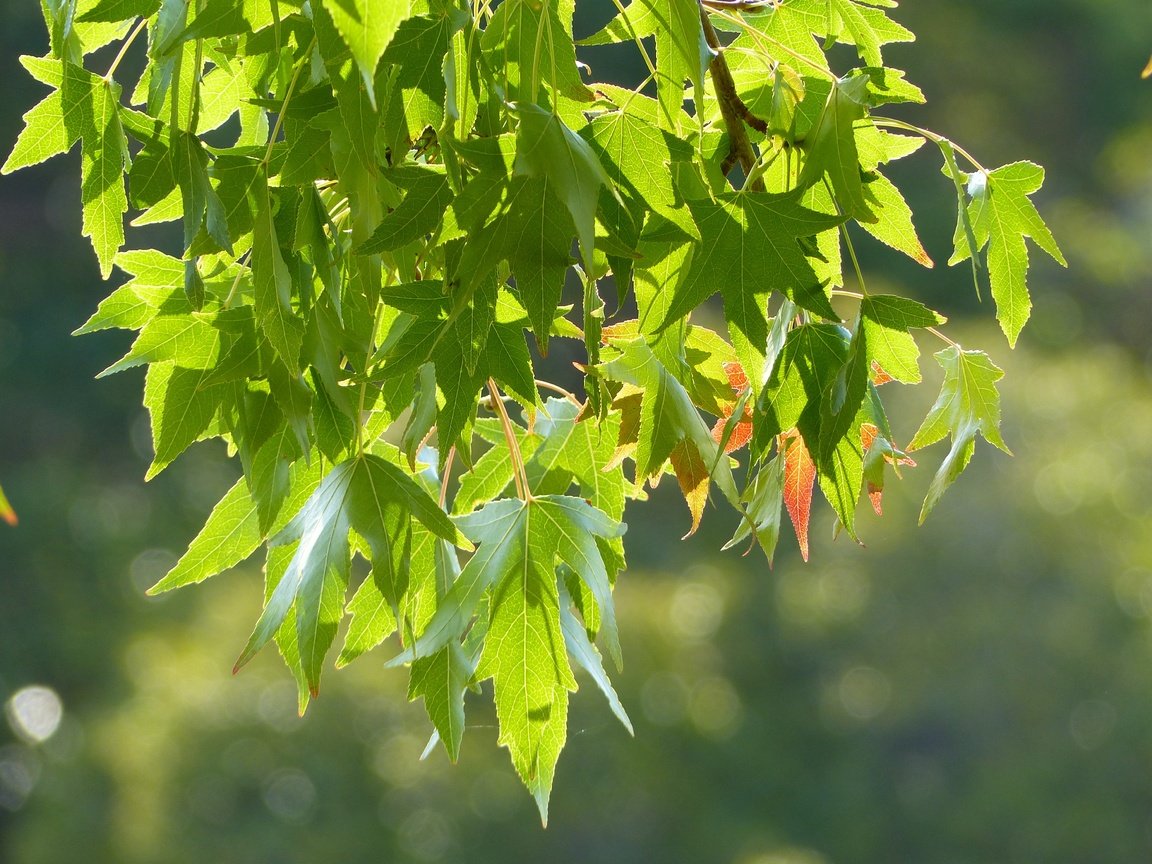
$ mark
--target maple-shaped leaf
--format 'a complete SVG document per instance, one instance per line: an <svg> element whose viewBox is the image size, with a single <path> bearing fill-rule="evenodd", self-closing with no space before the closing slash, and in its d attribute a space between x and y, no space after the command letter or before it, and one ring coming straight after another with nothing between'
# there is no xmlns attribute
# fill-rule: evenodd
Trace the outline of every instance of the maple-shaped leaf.
<svg viewBox="0 0 1152 864"><path fill-rule="evenodd" d="M884 485L884 471L885 465L916 467L916 461L896 448L889 440L880 433L880 429L873 423L864 423L860 427L861 443L865 452L863 474L869 499L877 516L882 516L882 496Z"/></svg>
<svg viewBox="0 0 1152 864"><path fill-rule="evenodd" d="M977 432L1004 453L1010 453L1000 434L1000 397L995 385L1004 372L993 364L984 352L963 350L957 346L951 346L933 355L944 370L944 380L937 400L907 448L910 452L932 444L950 434L952 443L951 448L932 481L922 507L919 520L922 524L944 492L966 467L974 451Z"/></svg>
<svg viewBox="0 0 1152 864"><path fill-rule="evenodd" d="M766 313L768 295L777 290L801 307L827 318L837 317L798 240L839 225L840 217L818 213L800 205L797 193L775 194L739 192L719 194L715 200L694 200L688 202L701 236L701 243L692 256L691 265L675 287L674 299L662 325L666 328L687 315L714 293L721 293L732 338L742 337L752 346L765 346L768 336Z"/></svg>
<svg viewBox="0 0 1152 864"><path fill-rule="evenodd" d="M1030 238L1063 267L1067 264L1051 233L1028 196L1038 191L1043 184L1044 170L1032 162L1016 162L991 171L978 171L968 176L967 193L971 199L967 209L973 235L970 239L963 225L958 223L955 236L955 252L948 263L957 264L976 254L987 245L987 262L992 294L997 306L997 317L1010 344L1014 346L1019 334L1030 315L1031 302L1027 286L1028 254L1025 238Z"/></svg>
<svg viewBox="0 0 1152 864"><path fill-rule="evenodd" d="M544 83L568 98L579 101L589 101L591 96L580 77L572 34L572 23L576 0L559 0L547 3L537 3L530 0L510 0L499 5L483 33L482 47L506 76L503 82L510 88L509 99L516 93L521 103L528 103L537 83Z"/></svg>
<svg viewBox="0 0 1152 864"><path fill-rule="evenodd" d="M273 546L295 543L296 548L284 575L273 591L249 641L236 664L238 670L278 632L290 609L295 609L301 662L312 696L317 694L322 662L343 613L343 596L348 582L349 530L353 528L371 544L374 569L389 554L394 537L387 535L388 508L395 507L410 513L438 536L450 541L458 540L456 529L418 483L396 466L373 454L347 460L331 470L295 517L268 542Z"/></svg>
<svg viewBox="0 0 1152 864"><path fill-rule="evenodd" d="M874 223L878 220L865 193L854 124L865 117L868 76L858 75L835 82L830 92L819 120L805 143L808 149L807 160L798 183L803 186L810 186L826 175L831 185L841 212L861 223Z"/></svg>
<svg viewBox="0 0 1152 864"><path fill-rule="evenodd" d="M644 338L618 344L621 355L599 367L605 377L638 387L643 391L634 457L638 481L658 475L678 444L685 441L710 468L711 478L730 501L737 504L738 497L727 458L718 452L719 448L683 386L658 360Z"/></svg>
<svg viewBox="0 0 1152 864"><path fill-rule="evenodd" d="M878 383L875 376L882 375L884 380L896 380L906 383L918 383L921 379L918 361L920 351L909 330L936 326L946 322L944 317L913 300L893 295L870 295L861 302L859 326L863 328L873 382Z"/></svg>
<svg viewBox="0 0 1152 864"><path fill-rule="evenodd" d="M572 217L584 261L590 271L592 265L595 214L601 185L612 191L612 184L591 147L584 139L577 135L556 115L532 104L520 105L517 113L519 124L516 142L515 174L535 178L546 178L550 186L564 203Z"/></svg>
<svg viewBox="0 0 1152 864"><path fill-rule="evenodd" d="M783 435L781 441L784 457L783 500L795 530L803 561L809 561L808 529L813 490L816 474L816 466L802 436L797 431Z"/></svg>
<svg viewBox="0 0 1152 864"><path fill-rule="evenodd" d="M545 822L555 764L566 737L567 691L577 689L564 650L555 572L558 561L568 565L586 582L599 603L605 622L613 621L609 644L618 653L608 576L595 538L620 537L625 527L581 499L558 495L544 495L527 500L501 499L456 520L459 529L479 547L460 573L422 634L409 649L389 662L394 665L434 654L462 637L486 593L492 592L488 630L476 675L478 681L493 677L500 728L500 742L508 747L517 771L535 798Z"/></svg>

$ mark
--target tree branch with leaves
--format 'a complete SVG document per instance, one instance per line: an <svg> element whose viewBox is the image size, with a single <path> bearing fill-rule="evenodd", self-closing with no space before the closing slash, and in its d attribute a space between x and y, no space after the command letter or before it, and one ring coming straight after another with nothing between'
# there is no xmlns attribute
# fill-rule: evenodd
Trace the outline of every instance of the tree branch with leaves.
<svg viewBox="0 0 1152 864"><path fill-rule="evenodd" d="M846 535L857 538L856 507L865 496L879 514L886 474L915 464L909 453L950 437L951 447L931 482L921 519L968 464L979 436L1002 450L997 366L940 331L945 318L912 297L870 293L854 244L875 239L928 268L933 265L887 166L933 143L958 217L950 264L970 261L976 288L988 284L1007 341L1014 345L1030 311L1027 238L1062 264L1060 250L1031 202L1044 172L1026 161L988 170L944 136L883 115L885 105L923 102L923 93L884 61L887 46L914 39L882 3L809 1L634 0L594 35L573 39L574 0L270 0L44 0L51 53L21 62L50 93L27 113L4 174L80 147L83 221L103 277L126 276L77 333L119 328L138 332L128 352L101 375L145 366L144 401L152 420L154 477L197 441L222 438L243 472L155 593L203 581L264 550L265 604L236 669L273 641L298 682L301 712L316 695L331 648L344 627L338 667L387 642L452 760L466 728L465 693L491 678L502 743L545 817L578 666L632 731L600 655L622 660L612 590L624 567L624 510L665 474L674 475L687 500L690 535L715 497L731 508L735 545L759 544L771 562L787 511L805 555L814 490L819 487ZM940 338L944 385L918 432L897 434L883 409L886 382L920 383L920 342ZM636 90L582 76L576 46L632 43L650 74ZM575 395L540 371L557 339L582 354L583 392ZM124 227L179 222L177 249L135 248ZM696 311L720 295L723 332L704 328ZM859 66L835 70L826 49L838 42L854 49ZM122 61L133 50L146 50L143 75L129 81ZM103 75L89 70L91 52L119 45ZM368 575L353 585L355 556L366 560Z"/></svg>

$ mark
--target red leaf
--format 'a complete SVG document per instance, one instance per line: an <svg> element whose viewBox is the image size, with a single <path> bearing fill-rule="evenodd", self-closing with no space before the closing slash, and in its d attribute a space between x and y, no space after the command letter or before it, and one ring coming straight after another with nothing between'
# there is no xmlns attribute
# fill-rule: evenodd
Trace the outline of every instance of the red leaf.
<svg viewBox="0 0 1152 864"><path fill-rule="evenodd" d="M794 430L781 437L785 455L784 478L784 502L796 533L803 561L809 561L808 529L810 513L816 469L808 449L799 433Z"/></svg>

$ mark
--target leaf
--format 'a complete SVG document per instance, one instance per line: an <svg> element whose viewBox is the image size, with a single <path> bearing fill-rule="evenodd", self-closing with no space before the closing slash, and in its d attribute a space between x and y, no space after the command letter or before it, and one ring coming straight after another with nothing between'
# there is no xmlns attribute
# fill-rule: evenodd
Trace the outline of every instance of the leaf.
<svg viewBox="0 0 1152 864"><path fill-rule="evenodd" d="M747 503L747 517L740 525L734 535L722 549L726 550L740 544L754 532L756 540L763 550L771 568L780 533L784 478L784 455L779 453L760 469L746 489L741 499Z"/></svg>
<svg viewBox="0 0 1152 864"><path fill-rule="evenodd" d="M916 467L916 462L894 446L891 442L880 434L880 430L875 424L867 423L861 426L861 443L865 453L863 474L869 499L877 516L882 516L882 496L884 485L884 468L886 464L902 466Z"/></svg>
<svg viewBox="0 0 1152 864"><path fill-rule="evenodd" d="M586 630L575 617L571 607L571 599L562 581L558 581L558 586L560 597L560 618L561 628L569 656L590 675L607 700L613 713L629 733L634 736L634 729L621 702L604 669L601 657L595 646L589 639Z"/></svg>
<svg viewBox="0 0 1152 864"><path fill-rule="evenodd" d="M1044 169L1030 162L1016 162L988 172L979 171L969 176L967 190L971 200L969 207L976 252L988 244L987 261L993 297L997 307L997 317L1010 345L1014 346L1019 334L1030 314L1031 304L1026 282L1029 263L1025 237L1030 238L1063 267L1067 264L1053 237L1028 196L1039 190L1044 180ZM963 239L958 227L955 252L948 263L955 264L967 259L971 253L969 242Z"/></svg>
<svg viewBox="0 0 1152 864"><path fill-rule="evenodd" d="M644 392L635 455L637 478L649 478L657 475L679 442L686 442L707 465L712 465L711 478L730 501L736 504L738 496L727 460L719 456L716 442L682 386L658 361L644 339L640 338L619 345L621 356L602 365L601 372L605 377L640 387Z"/></svg>
<svg viewBox="0 0 1152 864"><path fill-rule="evenodd" d="M160 0L100 0L88 10L77 16L77 22L114 22L123 21L140 17L148 17L156 13L160 7Z"/></svg>
<svg viewBox="0 0 1152 864"><path fill-rule="evenodd" d="M168 361L151 364L145 379L144 404L150 414L155 455L144 479L152 479L194 442L208 436L212 424L222 403L233 392L229 384L208 385L210 370L187 369Z"/></svg>
<svg viewBox="0 0 1152 864"><path fill-rule="evenodd" d="M782 444L784 460L783 497L784 504L795 529L803 561L807 562L809 557L808 528L813 490L816 474L816 467L802 436L797 433L783 435Z"/></svg>
<svg viewBox="0 0 1152 864"><path fill-rule="evenodd" d="M772 291L779 290L798 305L827 318L836 316L797 240L836 226L841 219L806 209L798 203L796 194L726 193L718 196L716 201L692 201L688 202L702 239L692 258L691 267L675 286L675 297L662 326L666 327L685 316L718 290L723 297L726 321L757 350L767 343L768 331L766 319L767 300Z"/></svg>
<svg viewBox="0 0 1152 864"><path fill-rule="evenodd" d="M925 267L932 268L934 263L921 243L912 221L912 212L899 190L887 177L876 171L866 188L873 205L878 205L880 217L874 222L860 222L861 227L874 237L894 249L903 253Z"/></svg>
<svg viewBox="0 0 1152 864"><path fill-rule="evenodd" d="M389 0L385 4L371 0L322 0L323 7L329 14L356 61L370 101L375 106L374 80L377 66L387 47L397 32L401 23L412 15L411 0Z"/></svg>
<svg viewBox="0 0 1152 864"><path fill-rule="evenodd" d="M813 185L826 175L831 185L841 212L861 223L875 223L879 219L869 206L861 176L861 168L854 127L865 115L867 76L856 76L837 81L831 89L818 123L806 143L808 149L807 160L799 180L801 186Z"/></svg>
<svg viewBox="0 0 1152 864"><path fill-rule="evenodd" d="M601 184L611 190L611 182L588 143L574 133L555 115L535 105L520 105L517 115L519 120L514 169L515 175L547 179L550 186L565 204L572 218L586 265L590 270L594 245L594 221Z"/></svg>
<svg viewBox="0 0 1152 864"><path fill-rule="evenodd" d="M508 95L526 103L534 102L537 83L542 82L566 97L580 101L590 101L590 96L579 75L572 35L572 20L576 0L555 0L545 3L536 3L531 0L509 0L499 6L483 33L482 46L494 65L503 71L503 83L509 91Z"/></svg>
<svg viewBox="0 0 1152 864"><path fill-rule="evenodd" d="M343 613L343 595L348 582L349 530L354 528L372 547L374 567L379 559L387 556L394 537L387 534L385 508L390 504L408 511L444 539L455 539L456 532L447 517L411 478L381 458L369 455L348 460L334 467L298 513L270 542L271 546L299 543L284 575L270 597L250 639L235 665L238 670L277 633L291 608L296 610L300 657L311 695L317 695L322 663Z"/></svg>
<svg viewBox="0 0 1152 864"><path fill-rule="evenodd" d="M548 178L515 177L510 184L498 217L470 237L462 253L458 270L467 285L475 285L495 268L501 260L508 260L515 278L517 293L526 311L541 352L547 353L549 336L560 303L565 273L571 261L570 249L574 230L570 215Z"/></svg>
<svg viewBox="0 0 1152 864"><path fill-rule="evenodd" d="M705 463L700 453L689 443L682 440L673 449L669 456L682 493L689 508L692 520L690 529L682 540L694 534L699 526L708 496L709 478L709 465Z"/></svg>
<svg viewBox="0 0 1152 864"><path fill-rule="evenodd" d="M356 250L357 254L373 254L395 250L432 232L442 220L444 213L453 197L446 176L437 174L423 174L409 187L404 199L384 220L369 239Z"/></svg>
<svg viewBox="0 0 1152 864"><path fill-rule="evenodd" d="M204 526L175 566L159 581L147 591L150 596L190 584L199 583L244 561L260 546L263 536L259 526L256 507L242 477L230 489L215 507Z"/></svg>
<svg viewBox="0 0 1152 864"><path fill-rule="evenodd" d="M127 154L127 143L119 118L118 108L120 89L115 83L101 82L94 85L91 91L91 127L84 131L82 147L82 184L83 234L90 238L98 259L102 277L107 278L110 274L114 257L124 243L123 217L128 207L123 177Z"/></svg>
<svg viewBox="0 0 1152 864"><path fill-rule="evenodd" d="M923 523L944 492L966 467L974 451L977 432L1004 453L1010 453L999 432L1000 414L1000 399L995 384L1003 375L1003 371L994 365L984 352L962 350L957 346L951 346L933 355L944 370L944 380L937 400L907 448L910 452L937 442L947 435L951 435L951 449L933 479L922 507L919 521Z"/></svg>
<svg viewBox="0 0 1152 864"><path fill-rule="evenodd" d="M289 370L297 369L303 340L303 325L292 309L293 284L291 274L282 257L273 216L271 194L266 183L257 181L258 210L253 229L251 267L255 290L255 306L257 318L264 333Z"/></svg>
<svg viewBox="0 0 1152 864"><path fill-rule="evenodd" d="M451 642L433 655L417 659L413 664L408 692L409 701L423 696L426 709L452 762L457 762L465 726L464 695L475 667L459 643Z"/></svg>
<svg viewBox="0 0 1152 864"><path fill-rule="evenodd" d="M914 338L909 332L913 328L933 327L945 323L944 318L916 301L893 295L869 295L861 304L861 325L864 329L870 362L877 364L890 378L907 383L919 383L921 379L918 361L919 351Z"/></svg>

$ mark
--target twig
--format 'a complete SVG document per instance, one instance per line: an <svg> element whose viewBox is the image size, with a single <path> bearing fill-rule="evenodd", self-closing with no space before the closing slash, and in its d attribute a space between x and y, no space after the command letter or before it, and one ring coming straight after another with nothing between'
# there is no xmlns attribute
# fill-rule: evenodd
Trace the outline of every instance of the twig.
<svg viewBox="0 0 1152 864"><path fill-rule="evenodd" d="M746 116L751 114L740 99L731 72L723 55L723 47L709 17L708 10L700 1L700 18L707 43L713 54L709 68L718 103L729 137L731 149L747 178L752 171L757 159L744 125ZM747 187L752 191L766 191L762 180L755 178Z"/></svg>

